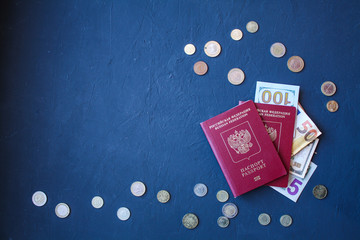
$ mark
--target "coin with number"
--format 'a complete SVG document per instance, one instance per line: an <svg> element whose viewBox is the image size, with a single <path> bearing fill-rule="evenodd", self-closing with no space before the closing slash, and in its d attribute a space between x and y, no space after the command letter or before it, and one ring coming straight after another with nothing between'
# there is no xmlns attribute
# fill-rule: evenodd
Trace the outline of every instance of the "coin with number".
<svg viewBox="0 0 360 240"><path fill-rule="evenodd" d="M60 218L64 218L68 217L70 213L70 209L68 205L65 203L59 203L55 208L55 214Z"/></svg>
<svg viewBox="0 0 360 240"><path fill-rule="evenodd" d="M301 57L297 56L293 56L289 58L287 62L287 67L288 65L289 70L296 73L302 71L304 67L304 61Z"/></svg>
<svg viewBox="0 0 360 240"><path fill-rule="evenodd" d="M327 192L328 192L326 187L323 185L318 185L313 188L313 193L314 197L320 200L325 198L327 196Z"/></svg>
<svg viewBox="0 0 360 240"><path fill-rule="evenodd" d="M219 227L224 228L228 227L229 223L230 222L228 218L224 216L220 216L217 220L217 223Z"/></svg>
<svg viewBox="0 0 360 240"><path fill-rule="evenodd" d="M258 216L258 220L261 225L265 226L269 224L271 220L270 215L265 213L263 213Z"/></svg>
<svg viewBox="0 0 360 240"><path fill-rule="evenodd" d="M336 90L336 86L333 82L329 81L324 82L321 86L321 91L324 95L329 96L331 96L335 94Z"/></svg>
<svg viewBox="0 0 360 240"><path fill-rule="evenodd" d="M285 227L289 227L292 223L292 219L291 216L287 215L283 215L282 217L281 215L280 221L281 225Z"/></svg>
<svg viewBox="0 0 360 240"><path fill-rule="evenodd" d="M170 199L170 194L169 192L165 190L162 190L157 193L157 198L159 202L164 203L168 202Z"/></svg>
<svg viewBox="0 0 360 240"><path fill-rule="evenodd" d="M210 41L206 43L204 49L205 54L210 57L216 57L220 54L221 50L221 47L219 43L215 41Z"/></svg>
<svg viewBox="0 0 360 240"><path fill-rule="evenodd" d="M183 225L188 229L193 229L197 227L199 220L198 222L198 218L195 214L191 213L186 213L188 214L185 214L182 220Z"/></svg>
<svg viewBox="0 0 360 240"><path fill-rule="evenodd" d="M125 221L129 219L130 217L130 211L129 209L125 207L120 207L122 208L119 208L117 212L117 216L120 220Z"/></svg>
<svg viewBox="0 0 360 240"><path fill-rule="evenodd" d="M193 190L196 196L200 197L204 197L207 193L208 190L206 185L202 183L199 183L195 185Z"/></svg>
<svg viewBox="0 0 360 240"><path fill-rule="evenodd" d="M36 191L32 196L32 201L34 205L40 207L45 205L47 201L47 197L45 193L41 191Z"/></svg>
<svg viewBox="0 0 360 240"><path fill-rule="evenodd" d="M188 55L193 55L196 51L196 47L192 44L187 44L184 48L184 52Z"/></svg>
<svg viewBox="0 0 360 240"><path fill-rule="evenodd" d="M328 111L332 112L336 112L338 110L339 106L337 102L333 100L332 100L328 102L326 106L327 106Z"/></svg>
<svg viewBox="0 0 360 240"><path fill-rule="evenodd" d="M238 41L242 39L243 35L242 31L239 29L234 29L233 31L232 29L231 35L230 33L232 39L236 41Z"/></svg>
<svg viewBox="0 0 360 240"><path fill-rule="evenodd" d="M258 22L252 21L251 21L247 23L246 28L249 33L253 33L257 32L259 27L257 23Z"/></svg>
<svg viewBox="0 0 360 240"><path fill-rule="evenodd" d="M244 73L241 69L237 68L234 68L230 70L228 74L228 80L231 84L235 85L239 85L244 81L245 77Z"/></svg>
<svg viewBox="0 0 360 240"><path fill-rule="evenodd" d="M139 181L137 181L133 183L132 184L130 189L133 195L139 197L144 195L146 191L146 187L145 184Z"/></svg>
<svg viewBox="0 0 360 240"><path fill-rule="evenodd" d="M284 56L286 52L286 48L285 47L282 43L278 42L277 42L273 44L272 45L270 48L270 52L272 55L273 56L277 58L280 58Z"/></svg>
<svg viewBox="0 0 360 240"><path fill-rule="evenodd" d="M227 191L223 190L221 190L217 192L216 197L219 202L225 202L229 199L229 195Z"/></svg>
<svg viewBox="0 0 360 240"><path fill-rule="evenodd" d="M98 209L102 207L104 203L104 201L100 196L96 196L92 199L91 203L94 208Z"/></svg>
<svg viewBox="0 0 360 240"><path fill-rule="evenodd" d="M195 63L193 68L195 73L198 75L203 75L207 73L208 69L208 67L206 63L202 61L199 61Z"/></svg>
<svg viewBox="0 0 360 240"><path fill-rule="evenodd" d="M223 206L222 211L223 215L227 217L228 218L234 218L238 213L238 209L236 205L232 203L228 203Z"/></svg>

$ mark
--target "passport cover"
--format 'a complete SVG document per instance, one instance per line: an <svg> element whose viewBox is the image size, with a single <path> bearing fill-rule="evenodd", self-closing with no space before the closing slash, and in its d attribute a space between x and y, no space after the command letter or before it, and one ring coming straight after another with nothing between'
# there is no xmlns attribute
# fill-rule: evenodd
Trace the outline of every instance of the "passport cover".
<svg viewBox="0 0 360 240"><path fill-rule="evenodd" d="M273 144L278 152L284 166L287 172L287 174L267 184L267 185L271 186L280 187L287 187L288 185L289 171L291 159L292 146L293 138L293 134L295 125L296 111L296 107L288 106L265 104L259 103L255 103L255 105ZM244 103L241 100L239 103L240 104Z"/></svg>
<svg viewBox="0 0 360 240"><path fill-rule="evenodd" d="M253 101L248 101L200 124L223 172L233 194L236 197L256 188L268 183L282 176L286 175L286 171L278 154L270 138L258 113Z"/></svg>

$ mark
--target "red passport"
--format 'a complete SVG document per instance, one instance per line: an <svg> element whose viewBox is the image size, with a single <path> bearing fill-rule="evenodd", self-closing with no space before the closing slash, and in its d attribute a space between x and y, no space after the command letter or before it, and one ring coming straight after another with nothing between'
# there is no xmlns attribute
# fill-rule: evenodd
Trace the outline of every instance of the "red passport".
<svg viewBox="0 0 360 240"><path fill-rule="evenodd" d="M291 106L274 105L258 103L255 103L255 105L261 118L268 133L280 157L287 172L287 174L267 184L270 186L281 187L287 187L288 185L289 170L290 166L293 137L296 113L296 108ZM243 102L241 101L238 103L243 104Z"/></svg>
<svg viewBox="0 0 360 240"><path fill-rule="evenodd" d="M248 101L206 121L201 123L202 128L228 183L235 198L236 197L256 188L268 183L282 176L286 175L286 171L278 154L261 120L253 101Z"/></svg>

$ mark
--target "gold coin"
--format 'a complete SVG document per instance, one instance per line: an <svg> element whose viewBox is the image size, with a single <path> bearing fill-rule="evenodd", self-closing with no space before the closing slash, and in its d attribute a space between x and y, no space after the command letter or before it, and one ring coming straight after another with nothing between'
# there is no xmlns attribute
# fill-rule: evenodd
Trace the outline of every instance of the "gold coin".
<svg viewBox="0 0 360 240"><path fill-rule="evenodd" d="M333 82L329 81L324 82L321 86L321 91L324 95L329 96L331 96L335 94L336 90L336 86Z"/></svg>
<svg viewBox="0 0 360 240"><path fill-rule="evenodd" d="M242 31L239 29L236 29L232 30L231 34L231 38L236 41L238 41L242 39L243 35Z"/></svg>
<svg viewBox="0 0 360 240"><path fill-rule="evenodd" d="M304 67L304 62L302 58L298 56L293 56L291 57L290 57L287 63L287 65L290 71L298 73L296 72L298 72L302 71Z"/></svg>
<svg viewBox="0 0 360 240"><path fill-rule="evenodd" d="M229 195L225 190L221 190L217 192L216 196L218 201L221 202L225 202L229 199Z"/></svg>
<svg viewBox="0 0 360 240"><path fill-rule="evenodd" d="M339 106L337 102L333 100L332 100L328 102L326 106L327 106L328 111L332 112L336 112L338 110Z"/></svg>
<svg viewBox="0 0 360 240"><path fill-rule="evenodd" d="M193 55L196 51L196 47L192 44L187 44L184 48L184 52L188 55Z"/></svg>
<svg viewBox="0 0 360 240"><path fill-rule="evenodd" d="M246 28L249 33L253 33L257 32L259 27L257 23L258 22L252 21L251 21L247 23Z"/></svg>
<svg viewBox="0 0 360 240"><path fill-rule="evenodd" d="M221 47L219 43L215 41L210 41L206 43L204 49L205 54L210 57L216 57L220 54L221 50Z"/></svg>
<svg viewBox="0 0 360 240"><path fill-rule="evenodd" d="M193 68L195 73L198 75L202 75L206 74L207 70L208 72L208 67L206 63L202 61L199 61L195 63Z"/></svg>

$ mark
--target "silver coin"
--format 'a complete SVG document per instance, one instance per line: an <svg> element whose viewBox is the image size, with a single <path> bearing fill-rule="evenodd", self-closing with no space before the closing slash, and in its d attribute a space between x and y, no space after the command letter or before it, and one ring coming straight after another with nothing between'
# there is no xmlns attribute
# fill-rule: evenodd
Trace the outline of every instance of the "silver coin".
<svg viewBox="0 0 360 240"><path fill-rule="evenodd" d="M251 21L247 23L246 28L249 33L253 33L257 32L259 27L257 23L258 22L252 21Z"/></svg>
<svg viewBox="0 0 360 240"><path fill-rule="evenodd" d="M196 47L192 44L187 44L184 48L184 52L188 55L193 55L196 51Z"/></svg>
<svg viewBox="0 0 360 240"><path fill-rule="evenodd" d="M204 49L205 54L210 57L216 57L220 54L221 50L221 46L218 42L214 41L210 41L206 43Z"/></svg>
<svg viewBox="0 0 360 240"><path fill-rule="evenodd" d="M231 35L230 33L232 39L236 41L238 41L242 39L243 35L242 31L239 29L234 29L233 31L232 29Z"/></svg>
<svg viewBox="0 0 360 240"><path fill-rule="evenodd" d="M235 85L239 85L243 82L245 78L245 74L244 73L241 69L237 68L232 68L228 73L228 80L231 84Z"/></svg>
<svg viewBox="0 0 360 240"><path fill-rule="evenodd" d="M120 220L125 221L129 219L130 217L130 211L129 209L125 207L120 207L122 208L119 208L117 212L117 216Z"/></svg>
<svg viewBox="0 0 360 240"><path fill-rule="evenodd" d="M170 194L169 192L165 190L162 190L157 193L157 198L159 202L164 203L168 202L170 199Z"/></svg>
<svg viewBox="0 0 360 240"><path fill-rule="evenodd" d="M228 195L227 191L223 190L221 190L217 192L216 197L219 202L226 202L229 198L229 193Z"/></svg>
<svg viewBox="0 0 360 240"><path fill-rule="evenodd" d="M104 203L104 201L100 196L96 196L92 199L91 203L94 208L98 209L102 207Z"/></svg>
<svg viewBox="0 0 360 240"><path fill-rule="evenodd" d="M232 203L228 203L223 206L222 211L223 215L228 218L234 218L238 213L238 209L236 205Z"/></svg>
<svg viewBox="0 0 360 240"><path fill-rule="evenodd" d="M193 190L196 196L200 197L204 197L207 193L208 190L206 185L202 183L199 183L195 185Z"/></svg>
<svg viewBox="0 0 360 240"><path fill-rule="evenodd" d="M195 214L191 213L186 213L188 214L185 214L182 220L183 225L188 229L193 229L197 227L199 221L198 218Z"/></svg>
<svg viewBox="0 0 360 240"><path fill-rule="evenodd" d="M133 195L139 197L144 195L146 191L146 187L145 184L139 181L137 181L133 183L132 184L130 189Z"/></svg>
<svg viewBox="0 0 360 240"><path fill-rule="evenodd" d="M224 228L228 227L229 223L230 222L228 218L224 216L222 216L217 219L217 223L219 227Z"/></svg>
<svg viewBox="0 0 360 240"><path fill-rule="evenodd" d="M34 205L40 207L45 205L47 201L47 197L45 193L41 191L36 191L32 196L32 201Z"/></svg>
<svg viewBox="0 0 360 240"><path fill-rule="evenodd" d="M68 205L65 203L60 203L56 206L55 210L55 214L60 218L64 218L68 217L70 213L70 209Z"/></svg>
<svg viewBox="0 0 360 240"><path fill-rule="evenodd" d="M280 221L281 225L285 227L289 227L292 223L292 219L291 216L287 215L283 215L282 217L281 215Z"/></svg>
<svg viewBox="0 0 360 240"><path fill-rule="evenodd" d="M265 226L269 224L271 220L270 215L266 214L267 213L263 213L258 216L258 220L260 224Z"/></svg>
<svg viewBox="0 0 360 240"><path fill-rule="evenodd" d="M325 198L327 195L327 188L323 185L318 185L313 188L313 193L314 197L320 200Z"/></svg>
<svg viewBox="0 0 360 240"><path fill-rule="evenodd" d="M270 53L273 54L271 55L277 58L280 58L284 56L286 52L286 48L285 47L282 43L278 42L277 42L273 44L272 45L270 49Z"/></svg>

